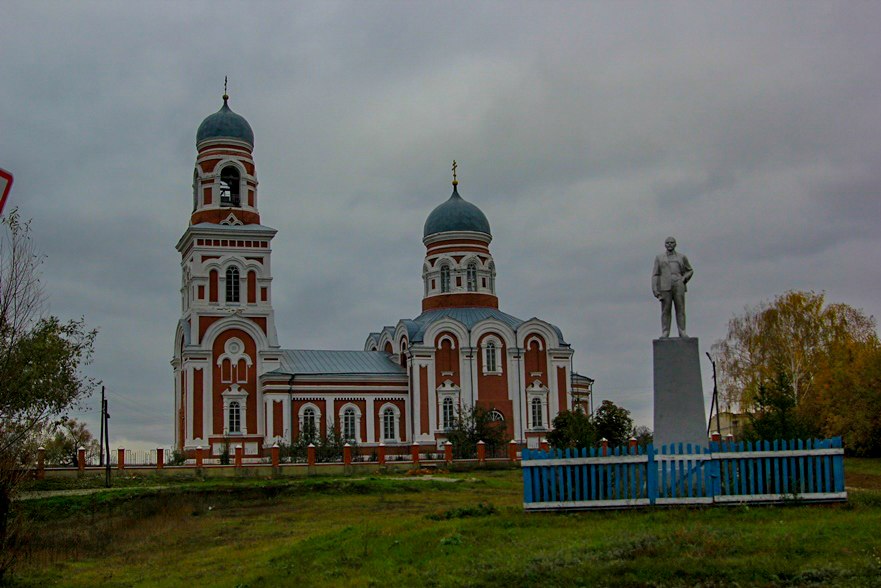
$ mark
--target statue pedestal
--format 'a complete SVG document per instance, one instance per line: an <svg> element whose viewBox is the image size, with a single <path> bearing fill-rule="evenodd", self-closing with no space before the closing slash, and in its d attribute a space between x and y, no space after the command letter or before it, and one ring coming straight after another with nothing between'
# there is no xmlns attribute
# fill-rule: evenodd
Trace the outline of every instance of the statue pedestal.
<svg viewBox="0 0 881 588"><path fill-rule="evenodd" d="M697 338L665 338L653 340L654 394L654 444L656 448L675 442L690 443L705 447L708 443L706 428L706 418L700 368L699 344Z"/></svg>

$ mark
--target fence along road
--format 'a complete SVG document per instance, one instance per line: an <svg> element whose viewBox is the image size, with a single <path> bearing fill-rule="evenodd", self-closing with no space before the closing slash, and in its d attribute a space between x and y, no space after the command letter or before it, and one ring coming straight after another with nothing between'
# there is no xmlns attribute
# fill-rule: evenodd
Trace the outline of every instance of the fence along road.
<svg viewBox="0 0 881 588"><path fill-rule="evenodd" d="M602 448L592 448L543 451L524 450L521 464L524 478L524 509L529 510L549 510L627 508L645 506L760 502L778 503L796 500L808 502L843 501L847 499L844 482L843 452L841 437L822 440L776 440L772 442L710 442L708 447L674 444L656 449L651 445L644 447L620 447L607 451Z"/></svg>

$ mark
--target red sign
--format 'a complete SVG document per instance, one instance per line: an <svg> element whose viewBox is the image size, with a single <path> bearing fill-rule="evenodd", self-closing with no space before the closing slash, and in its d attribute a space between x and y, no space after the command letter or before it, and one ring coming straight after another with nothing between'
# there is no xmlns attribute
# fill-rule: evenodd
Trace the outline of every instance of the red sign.
<svg viewBox="0 0 881 588"><path fill-rule="evenodd" d="M13 175L0 167L0 214L2 214L9 193L13 182Z"/></svg>

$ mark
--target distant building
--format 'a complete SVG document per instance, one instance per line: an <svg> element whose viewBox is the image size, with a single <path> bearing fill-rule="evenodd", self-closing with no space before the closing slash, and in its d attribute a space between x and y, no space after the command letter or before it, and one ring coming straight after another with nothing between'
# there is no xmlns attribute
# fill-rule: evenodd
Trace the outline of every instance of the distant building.
<svg viewBox="0 0 881 588"><path fill-rule="evenodd" d="M727 411L719 412L719 432L723 438L729 435L734 436L736 440L741 438L745 427L749 421L749 415L746 413L734 413ZM710 419L710 425L712 430L716 430L716 417Z"/></svg>
<svg viewBox="0 0 881 588"><path fill-rule="evenodd" d="M412 319L404 318L367 336L363 351L283 349L278 343L272 304L271 242L277 230L261 224L253 149L255 136L248 122L229 108L226 94L222 108L199 125L190 224L177 244L182 266L181 300L182 312L176 331L173 362L176 415L176 448L190 451L201 445L216 456L229 439L244 446L245 457L262 456L273 443L290 443L309 429L323 435L334 425L345 437L363 446L418 443L432 449L441 444L460 406L481 405L504 423L509 437L534 444L544 437L558 411L588 402L593 380L571 372L573 351L558 327L537 318L522 320L499 310L495 265L489 247L492 238L488 220L480 209L460 197L454 175L452 196L433 210L424 224L423 313Z"/></svg>

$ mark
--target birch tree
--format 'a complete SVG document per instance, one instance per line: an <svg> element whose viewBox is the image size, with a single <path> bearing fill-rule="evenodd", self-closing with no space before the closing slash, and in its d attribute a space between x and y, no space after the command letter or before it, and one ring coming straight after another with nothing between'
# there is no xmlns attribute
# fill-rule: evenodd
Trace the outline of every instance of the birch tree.
<svg viewBox="0 0 881 588"><path fill-rule="evenodd" d="M824 390L817 384L828 377L829 372L851 361L854 347L875 346L878 342L875 319L846 304L825 304L825 294L812 292L789 291L769 302L747 309L729 321L727 337L713 344L713 353L717 361L719 390L730 409L748 410L755 405L760 387L775 381L782 375L789 381L795 408L817 401Z"/></svg>

